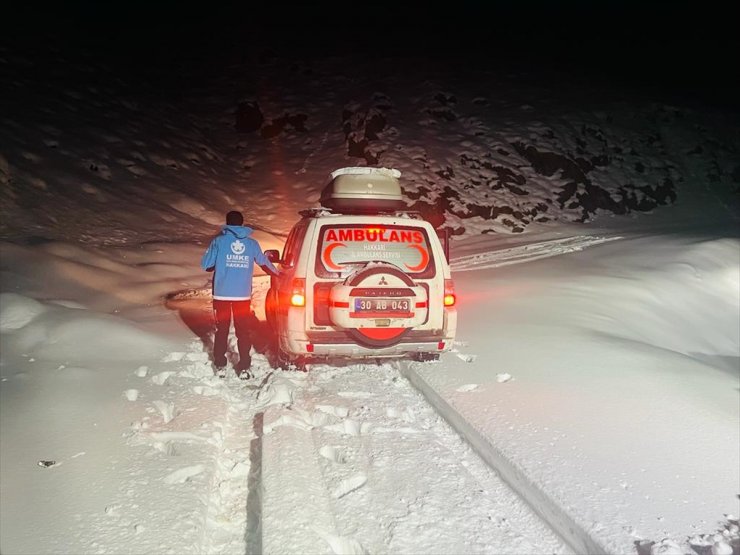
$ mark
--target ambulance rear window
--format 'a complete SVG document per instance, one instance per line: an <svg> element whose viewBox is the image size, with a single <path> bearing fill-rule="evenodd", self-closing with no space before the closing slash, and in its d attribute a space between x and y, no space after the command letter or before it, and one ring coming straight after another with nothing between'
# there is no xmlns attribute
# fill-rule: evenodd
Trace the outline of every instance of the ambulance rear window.
<svg viewBox="0 0 740 555"><path fill-rule="evenodd" d="M354 225L328 225L322 227L319 236L319 247L316 268L317 275L324 277L331 277L350 271L367 262L378 261L393 264L406 273L418 277L430 277L434 275L435 267L428 236L423 228L395 225L374 226L352 224Z"/></svg>

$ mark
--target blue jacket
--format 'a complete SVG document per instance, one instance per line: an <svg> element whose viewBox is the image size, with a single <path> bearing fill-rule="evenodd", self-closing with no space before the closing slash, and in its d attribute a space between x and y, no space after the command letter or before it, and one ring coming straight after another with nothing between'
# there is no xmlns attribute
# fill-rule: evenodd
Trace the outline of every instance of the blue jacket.
<svg viewBox="0 0 740 555"><path fill-rule="evenodd" d="M214 266L213 289L213 298L219 300L247 300L251 298L254 263L266 267L266 271L279 275L278 271L264 254L258 242L250 237L253 230L247 226L224 225L220 234L213 239L201 260L201 266L204 271Z"/></svg>

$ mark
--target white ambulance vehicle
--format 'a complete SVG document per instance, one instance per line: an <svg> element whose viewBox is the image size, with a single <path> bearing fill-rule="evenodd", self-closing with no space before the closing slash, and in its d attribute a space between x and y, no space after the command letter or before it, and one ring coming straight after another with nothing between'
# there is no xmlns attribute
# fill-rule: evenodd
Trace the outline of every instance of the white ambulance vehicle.
<svg viewBox="0 0 740 555"><path fill-rule="evenodd" d="M266 255L281 268L281 278L273 278L266 299L266 315L276 334L281 364L303 367L310 362L335 359L361 359L408 358L419 360L434 360L451 347L456 331L456 301L448 259L447 234L439 233L416 213L405 211L397 169L352 167L334 171L321 196L322 207L300 211L301 218L290 231L282 255L276 250L266 251Z"/></svg>

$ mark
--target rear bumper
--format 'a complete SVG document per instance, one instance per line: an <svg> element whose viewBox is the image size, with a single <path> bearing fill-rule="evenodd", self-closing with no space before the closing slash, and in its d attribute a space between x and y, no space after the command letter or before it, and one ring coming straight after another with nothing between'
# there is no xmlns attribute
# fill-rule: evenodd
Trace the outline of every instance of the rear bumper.
<svg viewBox="0 0 740 555"><path fill-rule="evenodd" d="M417 353L439 353L449 350L449 343L444 341L444 346L441 350L439 347L440 342L433 343L400 343L391 347L375 348L369 348L354 344L312 344L313 352L309 353L305 351L303 353L315 356L361 358L366 358L401 357Z"/></svg>
<svg viewBox="0 0 740 555"><path fill-rule="evenodd" d="M359 341L351 335L349 330L327 326L320 329L306 329L305 321L306 315L303 309L289 309L287 316L278 315L277 330L280 348L289 358L306 357L331 357L366 358L401 357L421 353L441 353L451 349L456 333L457 314L455 309L445 309L440 318L435 318L435 324L428 324L419 328L408 330L395 344L389 345L371 346L371 342Z"/></svg>
<svg viewBox="0 0 740 555"><path fill-rule="evenodd" d="M418 353L443 353L451 348L454 337L450 336L445 336L442 330L411 330L397 344L385 347L368 347L359 344L344 332L339 331L310 333L300 338L293 337L290 341L284 335L281 342L283 350L288 354L294 356L366 358L402 357Z"/></svg>

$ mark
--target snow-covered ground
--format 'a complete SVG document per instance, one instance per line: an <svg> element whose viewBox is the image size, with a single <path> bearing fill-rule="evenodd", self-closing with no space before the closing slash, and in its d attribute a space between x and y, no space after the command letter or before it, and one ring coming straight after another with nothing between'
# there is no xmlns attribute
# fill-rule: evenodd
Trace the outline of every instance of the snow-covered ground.
<svg viewBox="0 0 740 555"><path fill-rule="evenodd" d="M174 101L95 62L49 54L43 81L37 74L41 60L0 49L0 76L10 89L0 121L0 550L4 553L420 553L739 553L740 475L740 241L737 185L740 144L736 119L691 107L644 100L625 101L598 89L554 92L513 75L434 68L418 62L374 80L384 62L348 65L338 58L298 63L277 58L228 64ZM264 248L280 248L298 209L314 204L330 170L366 162L401 169L410 205L454 231L452 267L459 299L459 327L456 347L437 363L315 366L306 374L275 371L268 365L264 324L256 341L256 377L249 382L214 379L209 362L208 276L197 268L201 253L228 209L242 209ZM257 277L255 306L261 319L266 278Z"/></svg>

